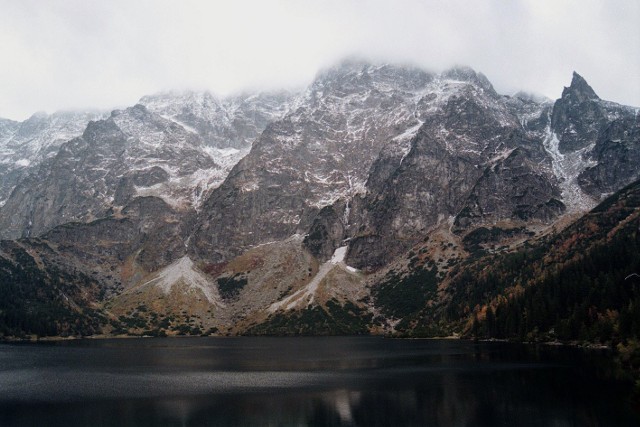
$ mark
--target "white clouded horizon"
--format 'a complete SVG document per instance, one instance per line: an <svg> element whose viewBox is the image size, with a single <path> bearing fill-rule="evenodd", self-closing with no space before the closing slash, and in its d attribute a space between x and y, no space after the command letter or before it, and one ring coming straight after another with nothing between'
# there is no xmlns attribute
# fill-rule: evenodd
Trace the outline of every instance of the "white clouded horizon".
<svg viewBox="0 0 640 427"><path fill-rule="evenodd" d="M87 108L109 109L133 105L141 96L165 90L205 89L222 95L243 90L299 87L309 83L318 71L352 55L379 61L409 63L437 72L454 65L468 65L488 76L500 94L524 90L556 98L570 82L572 70L580 73L603 99L640 107L640 2L633 0L507 1L415 0L237 1L155 0L94 2L83 0L0 1L0 117L22 120L36 111Z"/></svg>

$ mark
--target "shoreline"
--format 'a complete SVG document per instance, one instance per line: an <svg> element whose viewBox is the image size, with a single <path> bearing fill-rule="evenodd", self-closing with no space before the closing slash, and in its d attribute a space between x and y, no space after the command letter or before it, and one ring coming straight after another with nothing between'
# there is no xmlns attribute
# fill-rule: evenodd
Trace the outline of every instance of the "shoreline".
<svg viewBox="0 0 640 427"><path fill-rule="evenodd" d="M390 339L407 340L448 340L473 341L486 343L490 342L532 345L538 345L579 348L591 350L604 350L615 351L615 347L611 345L598 344L573 341L569 342L553 341L523 341L504 339L491 338L487 339L476 339L464 337L455 334L447 336L435 337L407 337L384 334L371 334L367 335L352 335L354 336L371 337L378 337ZM5 343L24 343L55 342L93 340L122 339L147 339L151 338L162 339L185 338L204 338L255 337L258 335L169 335L160 337L148 335L101 335L79 336L68 336L70 337L56 336L38 337L32 336L28 338L6 337L0 337L0 344ZM341 337L353 336L349 335L298 335L305 338L314 337L325 337L330 336ZM296 337L296 335L268 335L268 337Z"/></svg>

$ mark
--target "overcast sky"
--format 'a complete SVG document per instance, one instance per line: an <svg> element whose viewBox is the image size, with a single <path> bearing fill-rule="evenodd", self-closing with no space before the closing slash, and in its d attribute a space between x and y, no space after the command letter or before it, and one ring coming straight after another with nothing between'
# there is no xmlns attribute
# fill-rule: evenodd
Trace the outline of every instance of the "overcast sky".
<svg viewBox="0 0 640 427"><path fill-rule="evenodd" d="M85 108L111 109L135 104L141 96L169 89L207 89L220 95L245 89L301 86L309 83L320 68L329 66L345 57L354 55L375 60L413 63L436 72L453 65L468 65L486 74L500 93L510 94L521 89L557 98L576 69L602 98L640 107L640 0L530 0L459 1L403 0L256 1L80 0L0 0L0 117L23 120L36 111Z"/></svg>

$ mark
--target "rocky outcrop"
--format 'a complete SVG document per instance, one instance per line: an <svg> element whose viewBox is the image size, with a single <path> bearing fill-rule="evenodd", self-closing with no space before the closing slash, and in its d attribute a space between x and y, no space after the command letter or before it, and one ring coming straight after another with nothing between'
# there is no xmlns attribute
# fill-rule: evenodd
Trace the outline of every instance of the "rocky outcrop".
<svg viewBox="0 0 640 427"><path fill-rule="evenodd" d="M584 148L595 142L600 128L606 123L607 117L599 98L594 91L580 75L574 72L570 86L563 89L562 96L554 105L551 121L551 128L558 135L560 152L564 153Z"/></svg>
<svg viewBox="0 0 640 427"><path fill-rule="evenodd" d="M89 122L106 117L106 113L96 111L80 112L62 111L49 115L42 112L34 114L28 119L22 122L0 119L0 206L4 205L17 184L31 173L35 172L42 161L56 155L62 144L77 136L81 135Z"/></svg>
<svg viewBox="0 0 640 427"><path fill-rule="evenodd" d="M384 147L395 150L397 159L407 150L410 135L418 129L420 122L417 106L429 84L433 83L433 76L420 70L386 65L379 66L358 62L349 62L320 74L287 116L267 127L248 155L234 167L226 181L210 197L203 206L191 247L194 256L214 261L220 261L239 254L253 245L285 238L297 232L306 232L320 209L342 198L349 198L364 191L369 169ZM428 108L439 100L433 99L421 108Z"/></svg>
<svg viewBox="0 0 640 427"><path fill-rule="evenodd" d="M470 226L504 219L527 222L537 220L547 223L555 219L565 211L565 205L560 201L561 193L554 180L550 178L549 174L539 171L539 164L531 159L530 153L524 148L519 147L510 152L506 157L486 167L474 186L463 209L456 216L455 225L467 230Z"/></svg>
<svg viewBox="0 0 640 427"><path fill-rule="evenodd" d="M107 214L104 218L86 223L68 223L54 228L33 241L47 246L52 250L40 255L68 270L79 270L101 281L109 295L113 295L137 283L140 279L183 256L187 250L185 244L196 212L177 212L161 199L154 197L140 197L133 200L123 208Z"/></svg>
<svg viewBox="0 0 640 427"><path fill-rule="evenodd" d="M330 258L338 247L342 246L343 240L345 239L349 220L350 207L348 205L349 202L339 201L331 205L322 208L315 217L307 235L304 237L304 245L318 260L325 261Z"/></svg>
<svg viewBox="0 0 640 427"><path fill-rule="evenodd" d="M583 171L578 178L579 185L589 194L598 199L621 188L640 177L640 132L640 115L637 111L634 116L632 112L610 122L600 130L596 143L590 155L591 161L595 163Z"/></svg>
<svg viewBox="0 0 640 427"><path fill-rule="evenodd" d="M547 138L558 178L564 182L563 195L569 200L576 199L576 193L585 192L592 201L579 203L583 209L591 207L604 196L637 179L639 175L632 165L639 159L640 143L638 127L638 110L600 99L593 90L581 76L574 72L571 85L563 90L562 97L556 101L553 108L550 125L550 134ZM585 197L578 194L578 198L584 201Z"/></svg>
<svg viewBox="0 0 640 427"><path fill-rule="evenodd" d="M149 110L175 122L199 135L207 146L220 149L232 149L243 150L249 148L253 142L262 132L268 124L283 117L290 107L292 101L296 94L284 91L277 91L235 95L224 98L219 98L208 92L167 92L144 97L140 100L140 104L145 105Z"/></svg>
<svg viewBox="0 0 640 427"><path fill-rule="evenodd" d="M202 171L216 172L217 164L203 149L200 138L138 105L123 111L115 111L109 119L91 122L81 136L64 144L55 156L42 164L37 173L29 176L18 185L5 205L0 211L0 227L3 237L36 236L60 224L77 221L87 222L105 216L110 209L123 206L137 196L152 195L162 197L178 209L189 209L193 204L194 187L208 184L212 178Z"/></svg>
<svg viewBox="0 0 640 427"><path fill-rule="evenodd" d="M425 236L439 224L452 220L459 231L485 223L504 219L526 221L535 219L550 221L562 213L563 205L557 199L560 195L542 143L523 128L518 116L494 91L470 79L455 96L450 97L447 103L427 117L419 132L413 139L411 149L394 170L387 159L381 159L371 172L386 171L387 179L381 186L379 177L370 178L372 185L363 204L364 218L350 244L348 263L359 268L377 268L386 264Z"/></svg>

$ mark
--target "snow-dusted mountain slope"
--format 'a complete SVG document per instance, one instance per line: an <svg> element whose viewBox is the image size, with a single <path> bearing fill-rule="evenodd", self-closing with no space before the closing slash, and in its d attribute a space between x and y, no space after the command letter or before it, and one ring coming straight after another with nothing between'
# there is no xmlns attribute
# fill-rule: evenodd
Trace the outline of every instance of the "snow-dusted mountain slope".
<svg viewBox="0 0 640 427"><path fill-rule="evenodd" d="M574 72L570 86L564 88L561 98L555 102L548 131L552 156L556 159L554 165L560 178L564 183L564 192L569 200L573 199L579 208L590 208L604 196L618 190L640 176L640 109L621 105L600 99L584 78Z"/></svg>
<svg viewBox="0 0 640 427"><path fill-rule="evenodd" d="M295 94L283 91L279 92L260 92L253 94L244 94L231 96L224 98L219 98L208 92L167 92L144 97L140 100L140 104L144 105L151 111L179 124L187 130L201 136L206 145L213 148L224 149L231 148L239 150L247 150L268 124L283 117L288 111Z"/></svg>
<svg viewBox="0 0 640 427"><path fill-rule="evenodd" d="M464 159L475 168L504 158L517 147L503 143L505 130L521 129L521 119L512 112L483 75L466 68L452 69L437 76L416 68L355 62L347 62L321 73L294 105L290 113L265 130L250 152L234 169L223 185L215 191L203 207L194 241L194 251L204 257L219 259L265 241L283 238L296 232L305 233L319 210L342 199L349 200L359 194L378 194L403 163L415 145L416 138L427 129L430 136L442 142L441 152ZM491 116L482 133L473 133L478 124L473 118ZM428 169L421 172L428 181L441 171ZM545 154L541 144L536 153L537 159L544 162ZM431 200L430 205L441 206L442 200ZM425 224L434 223L434 218L424 218ZM414 211L418 217L426 212ZM447 175L439 175L439 179L447 179Z"/></svg>
<svg viewBox="0 0 640 427"><path fill-rule="evenodd" d="M82 134L89 121L104 118L108 114L101 112L83 112L61 111L50 115L41 112L33 115L23 122L17 122L4 119L0 119L0 207L4 204L17 183L31 172L45 159L54 155L63 143Z"/></svg>
<svg viewBox="0 0 640 427"><path fill-rule="evenodd" d="M203 205L190 250L195 256L214 261L227 259L254 245L312 231L321 209L338 204L342 210L326 228L315 229L321 235L336 240L315 254L326 258L346 239L350 241L349 260L359 267L383 263L446 221L456 233L503 220L516 226L551 223L566 212L585 211L607 191L591 194L583 176L598 167L611 172L606 162L594 161L594 146L582 154L583 146L562 150L553 138L560 110L572 92L580 91L581 79L575 79L557 102L521 93L511 97L497 94L485 76L467 68L457 68L435 75L415 68L348 61L322 73L294 103L290 113L265 130L248 155L238 163L229 176ZM591 125L601 137L633 109L618 110L612 103L598 102L606 120ZM616 151L623 158L632 159L639 146L633 131L629 135L627 149ZM637 172L625 169L614 186L633 180ZM580 107L571 103L567 111ZM584 132L587 140L594 132Z"/></svg>
<svg viewBox="0 0 640 427"><path fill-rule="evenodd" d="M352 61L321 73L311 86L293 103L290 113L266 128L249 153L233 170L230 176L203 207L196 245L204 251L217 251L219 246L230 251L238 251L255 244L288 236L299 230L303 231L320 208L346 195L353 195L364 191L369 167L382 149L391 139L415 128L421 122L417 108L421 95L432 82L433 76L421 70L392 66L377 66ZM406 150L407 138L402 138L392 143L394 151Z"/></svg>
<svg viewBox="0 0 640 427"><path fill-rule="evenodd" d="M200 210L191 252L205 258L223 259L258 244L308 232L321 209L339 203L344 238L364 237L374 243L383 229L400 239L425 232L446 220L459 230L505 219L551 221L563 212L586 210L599 198L637 176L633 160L637 158L637 111L601 100L578 74L557 102L523 93L510 97L497 94L486 77L468 68L457 68L438 74L407 66L348 61L321 72L306 90L297 94L282 92L249 94L219 98L207 92L169 92L143 97L138 105L91 123L81 136L62 145L61 141L78 133L88 114L35 115L24 123L0 121L0 137L4 174L5 206L0 209L2 238L38 234L60 223L96 219L140 196L158 196L175 209ZM329 256L340 242L334 242L322 251Z"/></svg>
<svg viewBox="0 0 640 427"><path fill-rule="evenodd" d="M203 197L224 180L230 170L249 150L254 138L271 120L275 120L286 106L287 95L281 93L229 98L223 102L224 108L213 108L217 101L211 94L188 92L146 97L142 100L159 113L155 113L140 104L121 111L114 111L109 118L90 123L81 136L66 143L56 152L53 145L40 145L39 151L25 152L24 164L35 163L28 176L21 175L15 191L0 211L0 223L3 227L2 238L39 234L56 225L71 221L87 221L101 216L139 196L158 196L176 209L197 209ZM48 140L46 134L34 132L36 141ZM69 133L58 132L59 138L72 135L74 128L68 124ZM36 161L40 152L48 153L41 165ZM4 127L10 130L16 126L9 122Z"/></svg>

